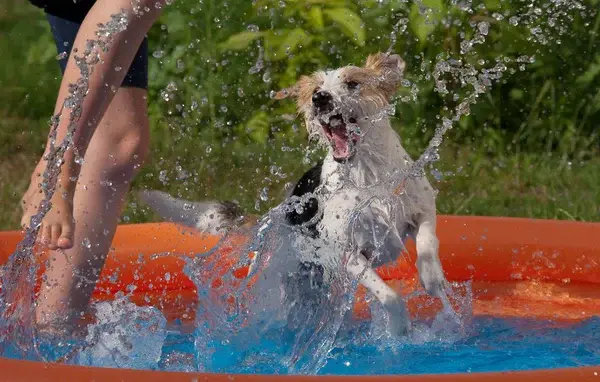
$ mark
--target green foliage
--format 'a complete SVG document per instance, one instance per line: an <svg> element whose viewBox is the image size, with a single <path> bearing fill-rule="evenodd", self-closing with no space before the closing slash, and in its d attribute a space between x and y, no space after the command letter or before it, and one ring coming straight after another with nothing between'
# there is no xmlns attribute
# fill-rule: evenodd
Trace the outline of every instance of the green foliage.
<svg viewBox="0 0 600 382"><path fill-rule="evenodd" d="M181 1L168 9L152 37L165 55L157 61L153 61L153 101L160 103L158 119L166 115L183 118L200 129L211 129L215 139L238 139L264 143L265 137L285 142L292 134L288 120L278 117L294 112L290 101L274 102L269 98L270 93L293 84L300 74L348 63L361 64L368 54L387 49L394 24L399 23L399 34L393 49L407 60L407 78L417 89L412 100L405 101L412 88L401 89L397 113L397 122L407 140L420 149L427 143L441 116L447 115L457 106L456 97L461 98L473 90L453 78L446 78L451 95L443 96L436 92L431 72L440 57L459 58L466 64L489 68L498 60L510 60L502 80L494 84L489 93L479 100L447 136L455 143L482 144L492 151L553 151L567 157L588 158L597 149L598 141L593 121L598 118L599 61L598 54L598 15L591 0L586 3L590 12L570 11L570 16L550 22L551 12L527 16L530 8L519 1L482 0L474 14L460 10L454 3L440 0L377 2L373 1L262 0L252 3L235 1L226 3ZM469 54L461 54L461 41L475 38L480 22L489 23L489 33L484 43L474 45ZM163 102L159 93L175 80L178 91ZM531 30L542 27L542 44ZM515 61L520 57L535 57L534 63ZM201 105L193 110L188 109L194 103ZM519 17L517 24L510 21L512 17ZM182 28L186 22L193 27Z"/></svg>
<svg viewBox="0 0 600 382"><path fill-rule="evenodd" d="M425 45L430 34L434 32L437 26L444 16L445 12L445 7L442 0L424 0L421 2L413 2L410 10L409 19L411 28L415 36L421 45Z"/></svg>

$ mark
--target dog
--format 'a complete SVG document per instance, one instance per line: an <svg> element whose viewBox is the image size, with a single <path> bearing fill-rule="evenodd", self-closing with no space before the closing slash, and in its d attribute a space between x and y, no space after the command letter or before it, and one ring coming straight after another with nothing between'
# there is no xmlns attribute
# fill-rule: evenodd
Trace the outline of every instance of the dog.
<svg viewBox="0 0 600 382"><path fill-rule="evenodd" d="M285 222L297 230L293 245L304 246L315 253L300 262L300 272L305 278L314 277L319 283L337 271L336 264L343 264L347 272L379 300L387 312L387 329L395 334L405 334L412 328L404 300L377 275L376 267L395 261L405 249L404 242L411 238L416 241L417 257L416 263L420 282L429 295L443 297L448 286L438 255L435 193L427 178L406 174L413 162L401 144L400 136L391 128L389 115L391 99L401 85L406 63L396 54L378 53L369 56L362 67L348 66L300 77L296 84L275 94L274 99L294 98L311 137L318 137L328 148L328 154L298 180L290 195L279 207L285 207ZM232 202L193 202L177 199L159 191L142 191L142 200L165 219L187 225L207 233L220 234L245 222L242 210ZM398 174L404 174L399 182Z"/></svg>

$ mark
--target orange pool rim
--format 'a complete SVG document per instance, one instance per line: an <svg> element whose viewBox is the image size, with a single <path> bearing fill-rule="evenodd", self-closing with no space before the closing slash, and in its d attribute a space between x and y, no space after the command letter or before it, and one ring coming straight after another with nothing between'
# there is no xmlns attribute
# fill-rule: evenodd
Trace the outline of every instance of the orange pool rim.
<svg viewBox="0 0 600 382"><path fill-rule="evenodd" d="M473 293L473 315L550 319L558 324L580 321L600 315L600 223L591 223L513 218L438 216L438 236L440 240L440 257L449 281L470 281ZM168 320L194 321L195 285L183 273L184 257L192 257L215 246L220 238L199 234L167 222L120 226L93 298L97 300L110 299L129 285L134 285L135 291L131 297L135 303L159 305ZM369 381L375 382L444 381L600 381L600 366L515 372L374 376L291 376L241 375L147 371L72 366L24 361L0 358L0 381L216 381L265 381L314 382ZM405 288L417 285L414 246L410 246L407 253L394 265L378 269L378 274L391 285ZM5 263L21 238L21 232L0 232L0 263ZM224 268L230 266L237 255L234 243L217 253ZM423 305L435 310L435 302L428 304L421 299L409 303L412 315L431 314ZM367 313L359 292L354 312L358 316L367 317ZM246 270L235 270L243 278Z"/></svg>

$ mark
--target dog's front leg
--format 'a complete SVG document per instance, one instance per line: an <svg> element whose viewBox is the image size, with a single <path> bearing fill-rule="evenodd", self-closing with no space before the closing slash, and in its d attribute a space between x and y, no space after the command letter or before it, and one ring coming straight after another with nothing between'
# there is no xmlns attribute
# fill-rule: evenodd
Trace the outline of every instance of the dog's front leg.
<svg viewBox="0 0 600 382"><path fill-rule="evenodd" d="M448 287L448 283L445 277L439 258L438 253L439 243L435 232L436 228L436 224L435 215L427 215L419 218L418 223L418 231L416 237L417 260L416 264L418 271L421 284L429 295L441 298L445 296L445 291Z"/></svg>
<svg viewBox="0 0 600 382"><path fill-rule="evenodd" d="M388 329L392 334L399 335L405 335L410 329L410 320L405 303L399 295L381 279L363 255L358 252L352 255L348 261L347 266L348 271L353 277L357 278L360 283L382 303L388 314Z"/></svg>

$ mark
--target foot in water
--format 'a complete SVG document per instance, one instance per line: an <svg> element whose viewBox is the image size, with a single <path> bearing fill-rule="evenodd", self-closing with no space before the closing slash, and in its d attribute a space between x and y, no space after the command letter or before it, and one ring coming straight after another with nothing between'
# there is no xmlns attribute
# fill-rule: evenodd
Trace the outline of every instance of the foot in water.
<svg viewBox="0 0 600 382"><path fill-rule="evenodd" d="M64 187L58 182L55 191L51 200L51 208L42 220L37 239L39 243L43 244L52 250L59 249L70 249L73 245L74 226L73 211L73 192L66 192ZM29 227L32 217L38 213L41 204L46 197L41 187L41 171L36 170L30 184L21 201L23 212L21 223L22 228Z"/></svg>

